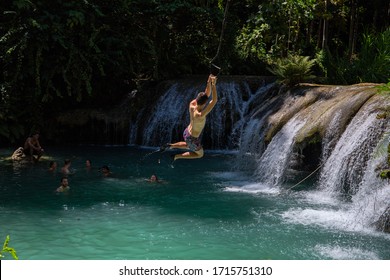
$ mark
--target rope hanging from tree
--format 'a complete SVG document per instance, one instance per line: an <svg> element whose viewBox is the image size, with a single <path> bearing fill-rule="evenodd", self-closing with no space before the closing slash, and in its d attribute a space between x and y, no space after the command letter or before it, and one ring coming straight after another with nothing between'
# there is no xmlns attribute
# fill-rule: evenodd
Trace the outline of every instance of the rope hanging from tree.
<svg viewBox="0 0 390 280"><path fill-rule="evenodd" d="M227 18L230 1L231 0L227 0L224 13L224 17L222 22L222 26L219 41L219 43L216 54L212 60L210 62L210 71L213 75L217 76L221 70L221 67L217 66L215 63L215 61L218 57L221 49L224 33L226 25L226 20Z"/></svg>

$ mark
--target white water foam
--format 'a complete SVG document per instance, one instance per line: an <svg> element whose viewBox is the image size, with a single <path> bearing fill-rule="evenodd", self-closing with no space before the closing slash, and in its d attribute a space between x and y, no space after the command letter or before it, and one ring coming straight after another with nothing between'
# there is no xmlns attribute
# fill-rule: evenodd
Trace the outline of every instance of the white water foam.
<svg viewBox="0 0 390 280"><path fill-rule="evenodd" d="M248 175L243 172L239 172L234 171L230 172L211 172L209 173L211 176L223 181L222 185L223 187L223 191L230 192L235 192L253 194L257 194L261 193L266 194L276 195L280 193L280 188L262 183L253 183Z"/></svg>
<svg viewBox="0 0 390 280"><path fill-rule="evenodd" d="M224 190L228 192L239 192L253 194L257 194L259 193L272 195L276 195L280 194L280 189L275 187L260 183L255 183L251 184L248 184L240 186L227 186Z"/></svg>
<svg viewBox="0 0 390 280"><path fill-rule="evenodd" d="M352 202L343 201L331 196L324 190L305 192L300 192L301 198L302 202L308 206L292 208L282 214L282 218L289 223L300 224L307 226L317 225L332 230L339 230L351 232L359 232L373 235L382 234L374 230L372 225L386 209L390 200L390 184L376 176L375 167L380 159L375 159L370 162L366 171L358 193L352 197Z"/></svg>
<svg viewBox="0 0 390 280"><path fill-rule="evenodd" d="M294 208L287 211L282 214L282 218L288 222L296 224L301 224L307 226L317 225L325 228L330 229L349 231L356 231L360 232L367 231L367 229L361 225L354 223L356 216L354 212L346 210L338 209L333 209L321 208L317 209L313 208Z"/></svg>
<svg viewBox="0 0 390 280"><path fill-rule="evenodd" d="M307 203L314 205L336 206L340 205L340 201L336 198L332 196L329 196L328 193L320 190L321 191L318 191L300 192L299 195L303 196L303 200Z"/></svg>
<svg viewBox="0 0 390 280"><path fill-rule="evenodd" d="M315 250L323 257L324 257L337 260L372 260L379 259L379 257L373 252L368 251L353 247L347 247L335 246L317 245L316 247L315 245Z"/></svg>

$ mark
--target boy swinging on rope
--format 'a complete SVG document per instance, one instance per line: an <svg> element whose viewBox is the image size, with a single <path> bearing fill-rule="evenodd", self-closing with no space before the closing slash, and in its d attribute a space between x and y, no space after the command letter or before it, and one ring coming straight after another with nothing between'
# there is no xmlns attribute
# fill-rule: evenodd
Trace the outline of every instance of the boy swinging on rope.
<svg viewBox="0 0 390 280"><path fill-rule="evenodd" d="M209 75L206 88L204 92L200 92L196 98L189 103L190 123L184 131L183 135L184 141L179 142L171 144L166 144L160 148L160 151L164 151L167 149L185 149L189 151L174 156L173 161L180 159L192 159L199 158L203 157L204 153L200 138L202 132L205 126L206 121L206 117L211 111L215 106L218 100L216 87L217 77L213 75ZM208 102L209 96L212 95L212 99Z"/></svg>

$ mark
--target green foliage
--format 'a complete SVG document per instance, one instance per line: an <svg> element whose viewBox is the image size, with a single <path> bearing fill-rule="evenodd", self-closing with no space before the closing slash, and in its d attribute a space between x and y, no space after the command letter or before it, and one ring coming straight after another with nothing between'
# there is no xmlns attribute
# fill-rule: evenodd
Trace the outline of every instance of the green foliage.
<svg viewBox="0 0 390 280"><path fill-rule="evenodd" d="M295 86L299 83L316 78L312 73L312 68L316 62L315 59L311 59L306 56L293 55L289 55L285 58L277 59L274 63L269 69L270 72L277 76L279 82L289 87Z"/></svg>
<svg viewBox="0 0 390 280"><path fill-rule="evenodd" d="M316 63L318 66L320 70L318 71L320 72L325 76L327 76L327 72L328 70L325 64L326 56L326 51L322 50L320 50L316 52L315 57Z"/></svg>
<svg viewBox="0 0 390 280"><path fill-rule="evenodd" d="M356 66L354 66L358 69L358 79L364 82L376 82L380 83L386 81L390 75L390 28L385 31L376 35L371 33L370 34L366 33L363 37L363 42L361 50L357 57Z"/></svg>
<svg viewBox="0 0 390 280"><path fill-rule="evenodd" d="M332 55L328 50L325 62L328 75L328 80L330 83L341 84L351 84L363 82L369 82L382 83L386 81L390 75L390 29L388 29L383 32L376 35L371 33L367 33L363 35L362 45L360 52L350 58L346 53L342 56L336 55Z"/></svg>
<svg viewBox="0 0 390 280"><path fill-rule="evenodd" d="M214 57L218 45L226 0L99 0L81 1L43 0L39 1L23 0L9 0L0 2L0 121L0 138L15 143L33 127L44 127L46 119L54 119L58 114L71 108L89 107L96 108L108 108L122 100L128 93L149 81L168 79L190 74L204 74L208 72L210 59ZM345 84L360 82L385 82L389 76L389 38L387 6L381 1L353 1L357 6L355 10L349 1L281 0L249 0L231 1L220 56L223 63L224 74L268 74L265 66L290 53L313 57L317 54L318 65L330 83ZM367 30L360 45L356 45L353 50L348 50L349 41L362 33L363 27ZM302 71L291 66L279 75L293 77L292 73ZM359 18L355 27L351 25L351 15L354 10ZM319 50L326 35L329 48ZM311 76L303 72L298 80ZM295 80L285 81L292 84Z"/></svg>
<svg viewBox="0 0 390 280"><path fill-rule="evenodd" d="M389 81L387 84L385 84L377 86L378 92L379 94L384 93L390 94L390 78Z"/></svg>
<svg viewBox="0 0 390 280"><path fill-rule="evenodd" d="M261 60L264 60L266 53L266 43L265 36L266 32L271 28L266 22L260 10L258 12L250 17L247 22L242 28L239 34L236 39L236 47L239 52L239 55L244 59L253 58Z"/></svg>
<svg viewBox="0 0 390 280"><path fill-rule="evenodd" d="M4 258L5 257L4 253L8 253L9 254L16 260L18 260L18 257L16 253L15 249L12 248L8 246L10 239L10 238L7 234L7 236L4 243L1 251L0 252L0 259Z"/></svg>
<svg viewBox="0 0 390 280"><path fill-rule="evenodd" d="M390 170L382 170L380 173L380 177L383 179L390 179Z"/></svg>
<svg viewBox="0 0 390 280"><path fill-rule="evenodd" d="M201 69L206 69L218 43L223 10L217 6L223 3L219 1L196 1L112 0L72 1L50 0L38 1L14 0L0 3L2 14L0 29L0 58L2 70L0 77L1 100L0 135L13 143L26 132L28 127L43 126L44 119L70 107L80 106L84 102L99 107L117 103L126 94L144 81L151 80L166 79L180 75L196 73Z"/></svg>
<svg viewBox="0 0 390 280"><path fill-rule="evenodd" d="M316 8L317 4L315 0L278 0L274 1L266 1L258 6L257 12L251 15L242 29L236 40L237 51L243 59L257 59L268 63L278 57L284 56L290 51L294 52L307 47L312 43L307 38L311 36L307 34L308 30L303 27L310 24L314 17L314 12Z"/></svg>

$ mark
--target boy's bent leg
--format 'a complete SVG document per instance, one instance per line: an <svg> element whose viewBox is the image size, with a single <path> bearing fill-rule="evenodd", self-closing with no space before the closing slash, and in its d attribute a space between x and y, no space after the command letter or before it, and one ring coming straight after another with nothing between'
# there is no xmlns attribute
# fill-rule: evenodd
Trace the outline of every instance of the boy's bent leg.
<svg viewBox="0 0 390 280"><path fill-rule="evenodd" d="M179 142L175 143L172 143L174 144L168 143L167 143L161 146L159 150L161 152L163 152L170 149L188 149L186 142Z"/></svg>
<svg viewBox="0 0 390 280"><path fill-rule="evenodd" d="M188 149L187 143L183 141L179 142L171 144L170 143L170 148L173 149Z"/></svg>
<svg viewBox="0 0 390 280"><path fill-rule="evenodd" d="M201 150L196 151L192 151L183 153L184 154L179 154L175 155L174 160L181 159L194 159L203 157L204 153L203 148L199 149Z"/></svg>

